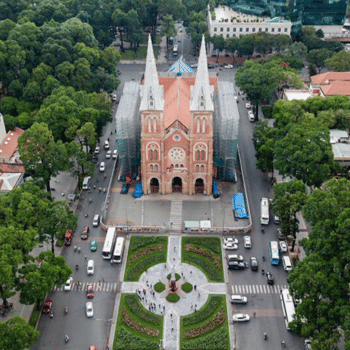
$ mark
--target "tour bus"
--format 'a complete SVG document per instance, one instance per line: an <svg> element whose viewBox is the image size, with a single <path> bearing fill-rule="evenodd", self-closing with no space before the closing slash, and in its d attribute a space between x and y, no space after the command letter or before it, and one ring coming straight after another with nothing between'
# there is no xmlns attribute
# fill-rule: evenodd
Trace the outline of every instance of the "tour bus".
<svg viewBox="0 0 350 350"><path fill-rule="evenodd" d="M270 245L270 252L271 264L274 265L278 265L280 262L280 258L278 242L276 241L271 241L269 245Z"/></svg>
<svg viewBox="0 0 350 350"><path fill-rule="evenodd" d="M290 329L288 324L294 320L295 308L294 304L293 299L290 294L288 289L282 289L281 295L280 295L283 313L284 314L285 322L287 330L291 330Z"/></svg>
<svg viewBox="0 0 350 350"><path fill-rule="evenodd" d="M264 225L268 225L269 223L269 202L268 198L262 198L261 201L261 224Z"/></svg>
<svg viewBox="0 0 350 350"><path fill-rule="evenodd" d="M112 261L116 263L120 263L122 260L123 253L124 249L124 237L118 237L116 241L116 242L113 254Z"/></svg>
<svg viewBox="0 0 350 350"><path fill-rule="evenodd" d="M103 259L111 259L115 242L116 238L116 228L114 227L109 227L107 231L106 238L104 244L102 253Z"/></svg>
<svg viewBox="0 0 350 350"><path fill-rule="evenodd" d="M178 52L178 46L176 45L174 45L173 50L173 56L177 56Z"/></svg>

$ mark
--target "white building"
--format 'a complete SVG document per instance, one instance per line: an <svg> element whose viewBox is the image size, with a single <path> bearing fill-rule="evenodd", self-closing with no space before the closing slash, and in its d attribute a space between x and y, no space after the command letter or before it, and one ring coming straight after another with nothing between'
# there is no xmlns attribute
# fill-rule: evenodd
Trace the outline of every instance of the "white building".
<svg viewBox="0 0 350 350"><path fill-rule="evenodd" d="M278 17L273 18L265 17L260 17L253 15L239 13L226 6L221 6L214 9L215 16L214 20L210 11L208 11L207 19L210 36L221 35L226 39L232 37L240 37L241 35L254 34L261 32L265 32L271 34L284 34L290 36L291 32L292 22ZM208 52L210 56L213 54L214 49L213 44L210 43Z"/></svg>

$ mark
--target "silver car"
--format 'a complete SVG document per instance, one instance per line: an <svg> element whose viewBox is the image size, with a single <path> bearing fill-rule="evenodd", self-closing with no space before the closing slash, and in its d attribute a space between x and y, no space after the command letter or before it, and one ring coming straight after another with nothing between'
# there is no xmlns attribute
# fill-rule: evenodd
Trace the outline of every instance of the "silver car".
<svg viewBox="0 0 350 350"><path fill-rule="evenodd" d="M247 314L234 314L232 318L233 318L233 322L248 322L250 320L250 316Z"/></svg>

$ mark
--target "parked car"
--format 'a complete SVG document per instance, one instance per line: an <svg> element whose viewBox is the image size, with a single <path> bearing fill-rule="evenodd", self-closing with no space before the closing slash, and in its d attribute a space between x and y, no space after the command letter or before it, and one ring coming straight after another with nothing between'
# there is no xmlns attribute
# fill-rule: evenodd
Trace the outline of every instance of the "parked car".
<svg viewBox="0 0 350 350"><path fill-rule="evenodd" d="M250 320L250 316L247 314L234 314L232 318L233 318L233 322L248 322Z"/></svg>
<svg viewBox="0 0 350 350"><path fill-rule="evenodd" d="M112 101L116 101L117 100L117 96L114 92L114 94L112 94Z"/></svg>
<svg viewBox="0 0 350 350"><path fill-rule="evenodd" d="M73 283L73 278L71 277L70 276L68 280L67 280L65 285L64 288L65 291L70 291L72 289Z"/></svg>
<svg viewBox="0 0 350 350"><path fill-rule="evenodd" d="M304 342L305 348L305 350L312 350L311 345L311 341L310 339L306 339Z"/></svg>
<svg viewBox="0 0 350 350"><path fill-rule="evenodd" d="M208 64L208 69L212 69L216 67L212 64Z"/></svg>
<svg viewBox="0 0 350 350"><path fill-rule="evenodd" d="M225 243L227 244L223 244L223 249L228 250L236 250L238 249L238 245L233 243Z"/></svg>
<svg viewBox="0 0 350 350"><path fill-rule="evenodd" d="M228 264L228 269L233 270L241 270L245 269L245 264L243 262L235 261L229 261Z"/></svg>
<svg viewBox="0 0 350 350"><path fill-rule="evenodd" d="M268 284L273 285L274 283L274 278L272 274L273 273L267 272L266 273L266 279Z"/></svg>
<svg viewBox="0 0 350 350"><path fill-rule="evenodd" d="M280 227L278 230L277 228L278 235L278 239L281 240L285 240L286 237L282 234Z"/></svg>
<svg viewBox="0 0 350 350"><path fill-rule="evenodd" d="M100 151L100 147L98 146L97 146L94 151L94 154L97 155L98 155Z"/></svg>
<svg viewBox="0 0 350 350"><path fill-rule="evenodd" d="M92 251L96 251L98 246L98 244L96 240L94 239L92 239L90 245L91 252Z"/></svg>
<svg viewBox="0 0 350 350"><path fill-rule="evenodd" d="M247 102L245 106L246 106L246 108L250 109L251 107L251 106L250 102Z"/></svg>
<svg viewBox="0 0 350 350"><path fill-rule="evenodd" d="M252 248L251 247L251 237L249 236L244 236L244 247L248 249Z"/></svg>
<svg viewBox="0 0 350 350"><path fill-rule="evenodd" d="M250 109L248 112L248 119L250 122L254 122L255 121L255 117L252 111Z"/></svg>
<svg viewBox="0 0 350 350"><path fill-rule="evenodd" d="M117 158L118 154L118 150L113 150L112 158L115 159Z"/></svg>
<svg viewBox="0 0 350 350"><path fill-rule="evenodd" d="M236 261L243 262L244 260L244 259L242 255L232 254L233 255L228 255L228 260L231 261Z"/></svg>
<svg viewBox="0 0 350 350"><path fill-rule="evenodd" d="M198 66L198 64L196 63L194 64L193 65L192 63L191 68L197 68Z"/></svg>
<svg viewBox="0 0 350 350"><path fill-rule="evenodd" d="M280 224L280 218L278 216L274 216L273 220L275 224Z"/></svg>
<svg viewBox="0 0 350 350"><path fill-rule="evenodd" d="M258 271L258 262L256 258L255 257L251 257L250 259L251 269L253 271Z"/></svg>
<svg viewBox="0 0 350 350"><path fill-rule="evenodd" d="M86 240L88 238L89 234L89 226L86 225L86 227L85 225L81 233L81 239Z"/></svg>
<svg viewBox="0 0 350 350"><path fill-rule="evenodd" d="M87 302L86 305L86 313L87 317L93 317L94 313L93 308L93 303L91 302Z"/></svg>
<svg viewBox="0 0 350 350"><path fill-rule="evenodd" d="M130 184L128 183L126 184L124 184L120 193L123 194L127 194L129 190L130 186Z"/></svg>
<svg viewBox="0 0 350 350"><path fill-rule="evenodd" d="M105 162L101 162L99 170L101 171L99 172L104 172L105 170Z"/></svg>
<svg viewBox="0 0 350 350"><path fill-rule="evenodd" d="M234 68L233 65L229 64L227 65L225 65L224 68L227 69L233 69Z"/></svg>
<svg viewBox="0 0 350 350"><path fill-rule="evenodd" d="M286 253L288 250L287 245L285 241L280 241L279 243L281 252Z"/></svg>
<svg viewBox="0 0 350 350"><path fill-rule="evenodd" d="M230 243L234 244L238 244L238 239L234 237L225 237L223 238L224 244Z"/></svg>

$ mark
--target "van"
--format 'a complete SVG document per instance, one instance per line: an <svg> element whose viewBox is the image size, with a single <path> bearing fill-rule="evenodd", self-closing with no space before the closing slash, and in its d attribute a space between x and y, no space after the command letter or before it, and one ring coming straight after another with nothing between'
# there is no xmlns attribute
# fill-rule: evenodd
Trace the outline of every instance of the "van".
<svg viewBox="0 0 350 350"><path fill-rule="evenodd" d="M239 295L232 295L231 298L231 303L234 304L247 304L247 297Z"/></svg>
<svg viewBox="0 0 350 350"><path fill-rule="evenodd" d="M96 227L99 225L99 215L98 214L94 216L92 224L95 228Z"/></svg>
<svg viewBox="0 0 350 350"><path fill-rule="evenodd" d="M89 275L89 276L94 274L94 260L88 260L87 269L87 275Z"/></svg>
<svg viewBox="0 0 350 350"><path fill-rule="evenodd" d="M283 256L282 260L283 266L285 271L289 272L292 268L291 260L290 260L289 256Z"/></svg>
<svg viewBox="0 0 350 350"><path fill-rule="evenodd" d="M84 190L88 190L89 186L89 184L91 177L87 176L89 177L85 177L83 181L82 189Z"/></svg>
<svg viewBox="0 0 350 350"><path fill-rule="evenodd" d="M243 256L241 255L234 254L232 255L228 255L228 261L236 261L243 262L244 260Z"/></svg>

